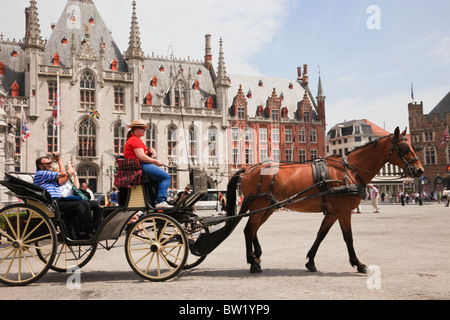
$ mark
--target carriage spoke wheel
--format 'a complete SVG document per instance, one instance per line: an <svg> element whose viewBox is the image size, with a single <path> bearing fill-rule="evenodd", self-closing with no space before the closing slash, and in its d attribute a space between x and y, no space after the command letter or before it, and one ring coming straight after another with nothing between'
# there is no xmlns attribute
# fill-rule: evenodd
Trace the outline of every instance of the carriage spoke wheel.
<svg viewBox="0 0 450 320"><path fill-rule="evenodd" d="M53 223L49 219L40 209L26 204L17 204L3 208L0 212L0 282L12 286L23 286L31 283L42 277L48 270L52 264L55 256L55 249L57 244L56 233ZM36 251L39 251L48 257L44 260L40 258Z"/></svg>
<svg viewBox="0 0 450 320"><path fill-rule="evenodd" d="M97 247L97 243L93 244L85 245L71 245L64 243L60 242L57 246L54 261L50 268L55 271L63 273L81 268L87 264L95 254ZM49 256L46 252L42 252L41 250L37 250L39 257L45 261L47 260Z"/></svg>
<svg viewBox="0 0 450 320"><path fill-rule="evenodd" d="M182 228L177 221L167 215L159 214L151 214L140 218L132 227L125 240L125 251L128 262L133 270L140 276L147 280L156 281L164 281L172 278L178 274L183 268L186 262L189 253L187 236Z"/></svg>
<svg viewBox="0 0 450 320"><path fill-rule="evenodd" d="M200 264L206 259L207 255L203 256L198 256L190 252L188 258L184 267L185 270L194 268L198 266ZM191 232L187 231L187 236L189 240L190 243L194 243L200 235L202 232L209 233L209 230L210 229L206 228L199 231ZM190 227L189 222L183 223L184 230L190 230Z"/></svg>

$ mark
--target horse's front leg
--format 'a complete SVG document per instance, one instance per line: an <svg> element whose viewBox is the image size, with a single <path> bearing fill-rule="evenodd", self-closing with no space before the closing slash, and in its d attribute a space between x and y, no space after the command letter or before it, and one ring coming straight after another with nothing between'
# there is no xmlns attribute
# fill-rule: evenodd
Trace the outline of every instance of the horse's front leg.
<svg viewBox="0 0 450 320"><path fill-rule="evenodd" d="M317 271L314 260L315 257L318 249L321 243L327 234L330 229L337 219L336 215L331 213L328 213L323 219L320 227L317 234L316 239L312 246L307 255L308 261L305 265L308 270L312 272L316 272Z"/></svg>
<svg viewBox="0 0 450 320"><path fill-rule="evenodd" d="M344 240L347 246L350 262L353 267L357 267L358 272L366 274L371 273L368 267L359 261L354 250L353 241L351 225L351 210L350 212L342 215L339 219L339 223L343 234Z"/></svg>

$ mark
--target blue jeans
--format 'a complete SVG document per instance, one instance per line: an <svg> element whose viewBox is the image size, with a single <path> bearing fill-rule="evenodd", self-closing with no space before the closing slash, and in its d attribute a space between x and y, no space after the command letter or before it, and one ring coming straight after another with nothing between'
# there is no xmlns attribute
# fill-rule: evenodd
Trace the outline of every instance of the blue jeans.
<svg viewBox="0 0 450 320"><path fill-rule="evenodd" d="M156 204L163 202L167 200L167 191L171 181L170 175L159 167L153 164L147 163L142 163L141 161L141 166L144 174L150 177L154 181L158 183L158 188L157 195L155 203Z"/></svg>

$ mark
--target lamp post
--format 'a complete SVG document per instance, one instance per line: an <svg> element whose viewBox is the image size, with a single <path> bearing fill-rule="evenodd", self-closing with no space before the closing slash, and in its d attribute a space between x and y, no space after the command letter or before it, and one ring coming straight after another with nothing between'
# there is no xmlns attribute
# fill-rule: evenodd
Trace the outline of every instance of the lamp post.
<svg viewBox="0 0 450 320"><path fill-rule="evenodd" d="M112 180L114 175L115 177L116 172L116 168L112 165L110 165L109 168L106 169L106 177L107 175L110 179L110 190L112 190Z"/></svg>

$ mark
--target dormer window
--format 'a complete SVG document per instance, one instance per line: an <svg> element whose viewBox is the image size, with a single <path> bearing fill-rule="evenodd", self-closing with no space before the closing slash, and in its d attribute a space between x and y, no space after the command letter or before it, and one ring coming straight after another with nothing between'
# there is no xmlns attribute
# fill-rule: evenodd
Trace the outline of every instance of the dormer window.
<svg viewBox="0 0 450 320"><path fill-rule="evenodd" d="M18 51L14 48L11 52L11 57L17 57L18 55Z"/></svg>
<svg viewBox="0 0 450 320"><path fill-rule="evenodd" d="M95 24L95 19L92 17L90 17L89 22L91 24Z"/></svg>
<svg viewBox="0 0 450 320"><path fill-rule="evenodd" d="M149 92L148 92L145 98L145 105L152 105L152 101L153 97L151 93Z"/></svg>
<svg viewBox="0 0 450 320"><path fill-rule="evenodd" d="M81 42L82 45L85 45L87 41L86 38L83 38Z"/></svg>
<svg viewBox="0 0 450 320"><path fill-rule="evenodd" d="M60 57L58 53L55 53L52 59L53 65L55 66L59 66L60 64Z"/></svg>
<svg viewBox="0 0 450 320"><path fill-rule="evenodd" d="M111 66L111 70L113 71L117 71L118 69L118 63L116 59L114 59L113 61L112 59Z"/></svg>
<svg viewBox="0 0 450 320"><path fill-rule="evenodd" d="M164 72L164 65L160 65L159 67L159 71L162 72Z"/></svg>
<svg viewBox="0 0 450 320"><path fill-rule="evenodd" d="M293 84L291 83L289 83L289 89L293 89Z"/></svg>
<svg viewBox="0 0 450 320"><path fill-rule="evenodd" d="M193 86L194 90L198 91L199 89L199 81L197 80L195 80Z"/></svg>
<svg viewBox="0 0 450 320"><path fill-rule="evenodd" d="M14 82L11 87L11 96L14 97L19 97L19 90L20 88L17 82L18 81L14 81Z"/></svg>
<svg viewBox="0 0 450 320"><path fill-rule="evenodd" d="M250 89L247 94L247 98L251 99L252 97L252 93Z"/></svg>
<svg viewBox="0 0 450 320"><path fill-rule="evenodd" d="M202 75L202 71L199 67L199 69L197 69L197 75Z"/></svg>
<svg viewBox="0 0 450 320"><path fill-rule="evenodd" d="M65 45L67 45L68 41L68 40L65 36L61 39L61 43Z"/></svg>
<svg viewBox="0 0 450 320"><path fill-rule="evenodd" d="M259 87L263 87L263 81L261 80L259 80L258 85Z"/></svg>
<svg viewBox="0 0 450 320"><path fill-rule="evenodd" d="M157 83L158 81L156 77L157 76L154 76L151 81L151 83L150 83L152 87L157 87Z"/></svg>

